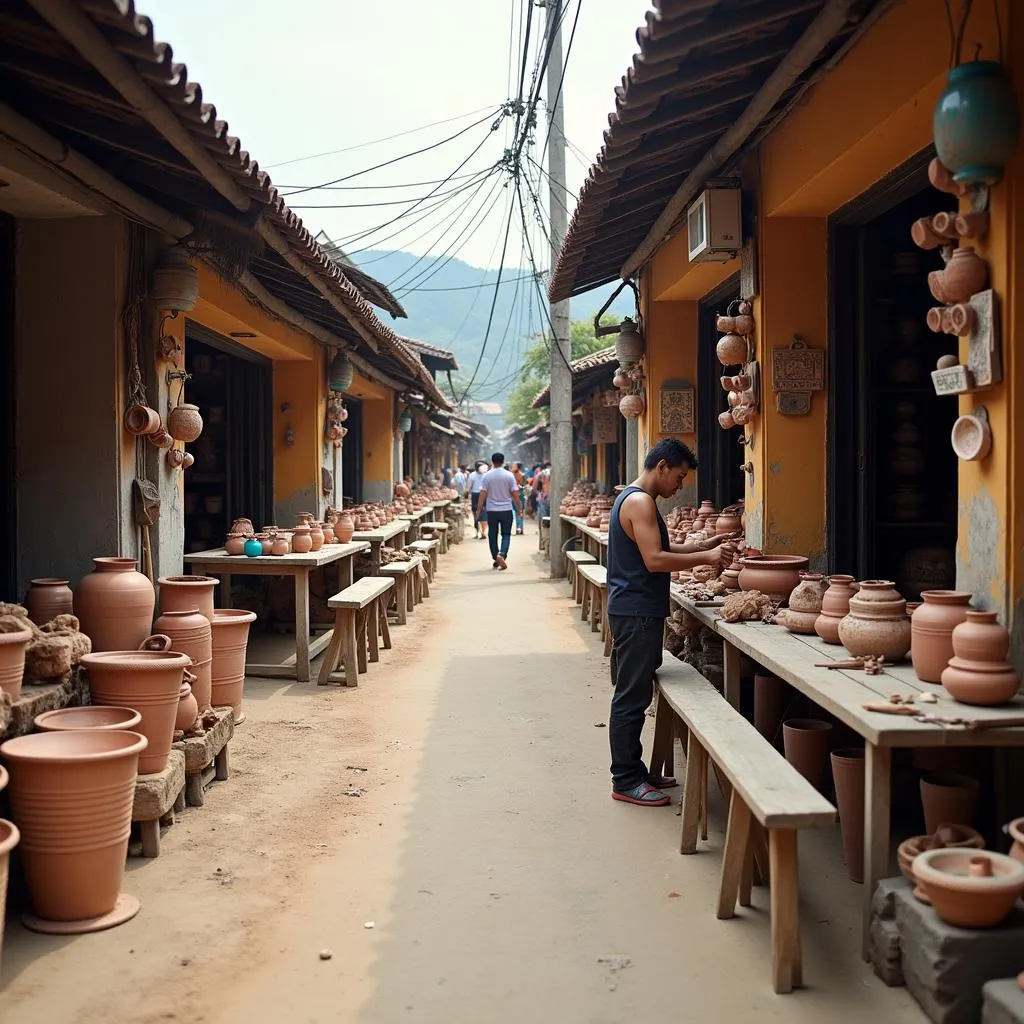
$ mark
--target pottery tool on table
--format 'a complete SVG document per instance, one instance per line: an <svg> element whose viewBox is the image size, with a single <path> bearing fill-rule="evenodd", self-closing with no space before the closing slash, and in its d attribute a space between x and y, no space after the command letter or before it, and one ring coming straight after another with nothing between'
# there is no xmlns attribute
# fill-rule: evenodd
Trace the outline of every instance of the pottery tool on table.
<svg viewBox="0 0 1024 1024"><path fill-rule="evenodd" d="M822 667L830 670L845 669L860 669L871 675L877 675L883 673L885 662L884 655L876 656L860 656L839 661L833 661L822 663L815 663L814 667Z"/></svg>

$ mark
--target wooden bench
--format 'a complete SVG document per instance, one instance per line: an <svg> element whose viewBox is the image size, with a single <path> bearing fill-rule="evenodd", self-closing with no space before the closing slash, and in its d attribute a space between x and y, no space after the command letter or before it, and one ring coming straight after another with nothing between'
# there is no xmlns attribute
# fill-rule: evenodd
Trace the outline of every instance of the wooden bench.
<svg viewBox="0 0 1024 1024"><path fill-rule="evenodd" d="M438 554L439 542L436 540L418 540L406 545L406 549L425 556L429 559L429 564L427 567L427 575L428 583L433 583L437 571L438 563Z"/></svg>
<svg viewBox="0 0 1024 1024"><path fill-rule="evenodd" d="M605 567L595 563L591 564L584 563L577 566L578 577L582 579L581 621L589 620L591 631L597 632L600 625L605 657L610 656L612 640L607 613L607 571Z"/></svg>
<svg viewBox="0 0 1024 1024"><path fill-rule="evenodd" d="M448 523L440 521L427 521L421 524L421 532L426 531L431 533L438 534L436 538L439 542L439 548L440 554L446 554L448 551Z"/></svg>
<svg viewBox="0 0 1024 1024"><path fill-rule="evenodd" d="M578 605L582 600L582 583L581 578L577 570L580 565L588 564L595 564L597 560L590 553L579 550L568 550L566 556L567 580L572 589L573 598Z"/></svg>
<svg viewBox="0 0 1024 1024"><path fill-rule="evenodd" d="M394 594L396 611L397 623L404 626L407 622L407 618L417 602L416 597L421 559L414 558L407 561L395 561L381 566L380 571L382 577L391 577L395 583L395 590Z"/></svg>
<svg viewBox="0 0 1024 1024"><path fill-rule="evenodd" d="M696 854L699 830L706 840L707 770L709 759L724 794L730 801L717 911L720 920L734 917L736 905L749 906L751 887L755 881L769 881L773 990L783 994L802 984L797 843L798 829L828 827L836 821L836 810L699 672L666 652L657 679L658 698L651 772L672 775L674 735L688 739L682 813L681 854ZM768 832L768 857L764 857L764 832Z"/></svg>
<svg viewBox="0 0 1024 1024"><path fill-rule="evenodd" d="M382 576L366 576L329 598L327 606L335 611L335 622L333 635L318 675L318 685L327 685L343 665L344 671L344 684L352 688L358 684L358 674L367 672L367 653L369 648L369 661L379 662L378 635L382 616L386 627L386 608L396 580Z"/></svg>

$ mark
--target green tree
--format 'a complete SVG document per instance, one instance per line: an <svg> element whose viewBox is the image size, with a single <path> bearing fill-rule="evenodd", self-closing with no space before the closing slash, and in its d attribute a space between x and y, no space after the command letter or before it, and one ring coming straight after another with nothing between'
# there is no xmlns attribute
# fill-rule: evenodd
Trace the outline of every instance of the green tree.
<svg viewBox="0 0 1024 1024"><path fill-rule="evenodd" d="M549 382L550 340L545 336L537 336L533 344L524 352L517 382L509 396L506 408L506 425L534 425L541 420L544 411L531 408L531 404L538 394ZM571 343L572 359L576 360L613 344L613 336L595 337L593 317L574 321L571 325ZM620 319L613 314L605 314L601 319L601 326L617 325Z"/></svg>

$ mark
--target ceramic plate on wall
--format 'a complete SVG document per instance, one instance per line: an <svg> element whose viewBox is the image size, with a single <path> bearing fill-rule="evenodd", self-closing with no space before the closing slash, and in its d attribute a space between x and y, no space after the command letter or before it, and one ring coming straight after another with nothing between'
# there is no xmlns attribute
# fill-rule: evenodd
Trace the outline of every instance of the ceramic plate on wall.
<svg viewBox="0 0 1024 1024"><path fill-rule="evenodd" d="M952 447L958 458L964 461L976 461L985 458L991 449L992 440L987 415L983 409L975 413L960 416L954 423L951 434Z"/></svg>

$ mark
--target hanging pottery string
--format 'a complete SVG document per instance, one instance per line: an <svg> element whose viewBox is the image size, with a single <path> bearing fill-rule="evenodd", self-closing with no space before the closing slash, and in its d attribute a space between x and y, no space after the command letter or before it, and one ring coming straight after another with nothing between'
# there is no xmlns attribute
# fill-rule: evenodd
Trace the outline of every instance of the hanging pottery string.
<svg viewBox="0 0 1024 1024"><path fill-rule="evenodd" d="M124 427L130 433L137 436L148 436L161 428L159 413L148 404L140 366L138 341L142 320L142 311L146 293L146 276L143 254L145 250L145 241L142 229L130 223L128 243L127 296L122 316L125 332L128 342L128 405L123 418ZM142 473L141 464L136 468Z"/></svg>

